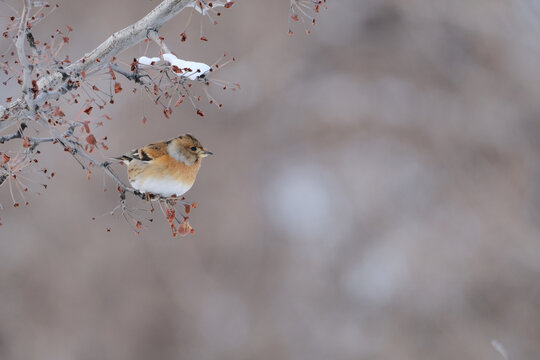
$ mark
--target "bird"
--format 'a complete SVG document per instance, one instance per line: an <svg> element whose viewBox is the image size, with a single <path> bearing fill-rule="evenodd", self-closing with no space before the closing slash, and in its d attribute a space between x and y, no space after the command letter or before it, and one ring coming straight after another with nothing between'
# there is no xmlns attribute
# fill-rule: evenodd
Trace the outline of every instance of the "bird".
<svg viewBox="0 0 540 360"><path fill-rule="evenodd" d="M157 142L135 149L115 158L127 165L128 179L133 188L139 192L164 197L180 197L190 189L193 185L201 165L201 159L213 154L207 149L191 134L185 134L166 141Z"/></svg>

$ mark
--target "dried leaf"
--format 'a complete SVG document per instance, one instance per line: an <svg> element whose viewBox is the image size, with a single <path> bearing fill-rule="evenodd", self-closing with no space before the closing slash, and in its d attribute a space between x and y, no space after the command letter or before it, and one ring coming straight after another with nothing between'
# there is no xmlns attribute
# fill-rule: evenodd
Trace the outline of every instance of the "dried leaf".
<svg viewBox="0 0 540 360"><path fill-rule="evenodd" d="M175 210L173 209L167 209L166 212L166 218L170 224L171 223L174 221L175 217Z"/></svg>
<svg viewBox="0 0 540 360"><path fill-rule="evenodd" d="M94 135L92 134L91 134L86 137L86 142L91 145L95 145L97 142L97 141Z"/></svg>
<svg viewBox="0 0 540 360"><path fill-rule="evenodd" d="M37 94L39 91L38 85L37 84L37 80L33 79L35 80L32 80L32 91L34 94L34 99L36 98Z"/></svg>
<svg viewBox="0 0 540 360"><path fill-rule="evenodd" d="M172 114L172 110L169 106L167 109L166 107L163 111L164 114L167 119L171 118L170 117L170 114Z"/></svg>
<svg viewBox="0 0 540 360"><path fill-rule="evenodd" d="M191 231L193 230L189 223L187 221L183 223L179 225L179 226L177 229L178 234L181 236L185 236L193 232Z"/></svg>
<svg viewBox="0 0 540 360"><path fill-rule="evenodd" d="M116 94L122 91L122 88L120 83L118 82L117 81L114 85L114 90L115 94Z"/></svg>

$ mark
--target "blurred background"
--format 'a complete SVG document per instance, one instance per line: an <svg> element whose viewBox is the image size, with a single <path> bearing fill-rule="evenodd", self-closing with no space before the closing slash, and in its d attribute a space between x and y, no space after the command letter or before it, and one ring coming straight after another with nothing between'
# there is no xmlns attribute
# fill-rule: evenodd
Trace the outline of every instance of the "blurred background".
<svg viewBox="0 0 540 360"><path fill-rule="evenodd" d="M0 359L118 359L269 359L411 359L502 359L490 344L496 338L514 359L538 359L540 346L540 4L534 0L349 0L331 1L308 37L301 24L293 23L294 37L287 37L289 1L240 0L222 15L216 27L202 20L209 42L198 41L200 20L196 15L187 31L188 42L179 42L188 13L183 13L164 27L161 34L180 58L213 63L225 52L238 60L213 75L217 78L241 83L241 92L224 92L214 87L211 94L225 106L220 110L205 104L205 118L198 117L187 101L168 118L141 93L131 94L132 84L122 80L125 91L105 113L113 118L95 133L109 138L109 149L96 156L115 156L138 146L190 132L216 154L205 161L188 199L200 204L190 216L195 235L173 239L167 224L160 216L138 236L121 216L107 215L118 203L112 183L96 169L90 181L74 160L53 145L42 145L41 162L57 174L41 196L28 196L31 205L12 209L8 188L0 189L2 225L0 229ZM138 20L159 3L155 0L61 1L61 7L36 28L35 37L44 39L56 29L70 25L74 30L65 51L74 61L103 41L108 35ZM121 55L124 62L146 53L144 44ZM18 95L18 88L0 88L0 99ZM131 200L132 207L146 207L143 201Z"/></svg>

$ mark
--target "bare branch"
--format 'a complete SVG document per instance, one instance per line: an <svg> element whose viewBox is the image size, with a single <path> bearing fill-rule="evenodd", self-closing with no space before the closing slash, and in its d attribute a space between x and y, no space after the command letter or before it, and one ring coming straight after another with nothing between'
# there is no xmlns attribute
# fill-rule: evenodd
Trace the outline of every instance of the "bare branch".
<svg viewBox="0 0 540 360"><path fill-rule="evenodd" d="M16 47L19 60L23 67L22 92L25 100L29 108L32 112L35 111L32 90L32 79L33 65L28 61L25 48L25 41L27 37L28 29L28 23L32 6L32 0L25 0L25 5L22 13L17 36Z"/></svg>
<svg viewBox="0 0 540 360"><path fill-rule="evenodd" d="M22 136L21 132L19 130L18 132L0 137L0 144L2 144L8 141L15 139L20 139Z"/></svg>
<svg viewBox="0 0 540 360"><path fill-rule="evenodd" d="M24 105L24 101L22 98L18 98L11 103L7 108L0 105L0 131L14 124L18 113L21 111Z"/></svg>
<svg viewBox="0 0 540 360"><path fill-rule="evenodd" d="M16 139L25 139L29 145L29 151L32 152L40 143L50 142L59 144L73 156L81 165L84 169L89 170L90 166L98 167L103 169L103 171L117 183L123 193L127 192L131 193L140 198L145 199L145 195L130 187L123 182L110 168L111 163L106 161L102 162L95 159L87 152L81 148L80 144L76 140L70 139L73 135L75 128L81 124L78 123L73 123L65 132L59 135L48 137L24 137L22 129L14 133L0 137L0 144ZM5 181L8 175L4 174L0 174L0 186ZM76 157L79 156L88 162L87 165ZM160 198L157 200L168 200L165 198Z"/></svg>
<svg viewBox="0 0 540 360"><path fill-rule="evenodd" d="M159 46L160 46L162 54L163 53L171 53L170 49L168 47L165 43L163 39L159 37L159 35L157 31L155 30L150 30L148 33L147 37L152 40Z"/></svg>
<svg viewBox="0 0 540 360"><path fill-rule="evenodd" d="M127 79L135 82L141 84L145 84L144 78L145 79L146 77L147 82L150 83L151 81L150 76L147 74L139 74L141 73L127 71L115 64L110 64L111 68L116 72L120 74L126 78Z"/></svg>
<svg viewBox="0 0 540 360"><path fill-rule="evenodd" d="M164 0L148 14L135 23L115 33L96 48L62 71L56 71L49 75L40 77L36 83L39 94L34 100L32 91L25 93L24 99L20 98L13 101L9 107L0 107L0 131L15 122L14 113L20 110L35 108L50 98L56 98L72 89L67 86L68 82L72 83L81 76L82 71L87 73L91 71L98 70L106 66L111 58L115 56L146 38L150 32L156 32L167 22L183 10L183 9L194 0ZM21 62L27 58L24 49L24 42L26 32L22 32L17 41L17 46ZM25 6L25 17L28 16L29 7ZM25 89L29 86L30 78L26 80ZM21 20L24 29L26 29L26 21Z"/></svg>
<svg viewBox="0 0 540 360"><path fill-rule="evenodd" d="M149 32L158 30L168 21L182 10L188 4L194 0L165 0L148 14L137 22L115 33L90 53L67 67L65 73L58 72L42 78L37 83L39 89L46 89L52 87L63 81L66 82L65 76L77 77L83 71L88 72L95 69L103 68L108 62L110 58L115 56L146 38Z"/></svg>
<svg viewBox="0 0 540 360"><path fill-rule="evenodd" d="M46 142L51 142L58 141L59 138L68 138L72 136L74 131L76 127L80 125L79 123L73 123L65 132L58 136L44 137L30 137L32 136L24 137L23 132L24 128L14 133L6 135L0 137L0 144L4 144L6 142L16 139L20 139L24 138L28 144L30 151L32 151L40 144Z"/></svg>

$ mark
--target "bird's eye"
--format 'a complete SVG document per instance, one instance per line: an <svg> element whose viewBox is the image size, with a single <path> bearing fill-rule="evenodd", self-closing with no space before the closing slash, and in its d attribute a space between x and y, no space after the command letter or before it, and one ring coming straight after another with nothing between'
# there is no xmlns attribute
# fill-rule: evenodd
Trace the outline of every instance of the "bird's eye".
<svg viewBox="0 0 540 360"><path fill-rule="evenodd" d="M191 147L191 151L196 151L196 147Z"/></svg>

